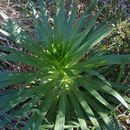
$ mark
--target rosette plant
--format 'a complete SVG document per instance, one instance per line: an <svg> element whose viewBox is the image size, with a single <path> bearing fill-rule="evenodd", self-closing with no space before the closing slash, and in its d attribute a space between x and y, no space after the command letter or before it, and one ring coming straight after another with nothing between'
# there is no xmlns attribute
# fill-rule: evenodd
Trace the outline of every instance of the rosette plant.
<svg viewBox="0 0 130 130"><path fill-rule="evenodd" d="M70 13L71 4L64 10L64 0L56 2L56 11L54 15L54 24L52 25L48 22L48 18L45 6L42 0L39 0L39 6L41 14L37 13L33 3L30 4L35 18L35 32L37 32L38 37L34 38L30 36L21 28L15 23L9 20L6 28L4 34L8 35L12 40L19 44L25 51L18 50L9 46L0 45L0 47L3 51L0 57L1 60L10 62L16 64L25 64L33 67L36 70L31 72L0 71L0 87L9 90L2 96L0 96L0 114L9 113L0 123L0 126L4 127L13 121L17 117L18 121L22 120L26 115L30 115L27 120L23 130L27 130L31 129L36 130L52 129L56 130L75 129L88 130L90 125L96 130L100 130L104 128L110 130L114 130L112 123L109 117L110 111L114 110L115 104L122 103L125 107L129 109L127 102L124 99L116 90L127 88L118 83L109 81L103 75L101 70L105 67L109 68L117 64L122 65L130 63L130 55L109 55L96 50L92 55L86 56L86 53L89 52L95 48L95 46L100 45L103 39L112 32L112 27L106 22L95 25L95 23L100 14L100 11L93 15L93 11L95 7L97 0L93 0L90 5L81 17L77 19L76 15L78 7L78 2L75 3L71 14ZM12 85L21 85L20 89L12 89Z"/></svg>

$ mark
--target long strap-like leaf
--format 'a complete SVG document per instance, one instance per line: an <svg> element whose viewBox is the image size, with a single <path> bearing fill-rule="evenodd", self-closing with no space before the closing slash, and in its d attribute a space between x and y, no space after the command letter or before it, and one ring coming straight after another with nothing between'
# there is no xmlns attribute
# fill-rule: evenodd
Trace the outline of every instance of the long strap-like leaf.
<svg viewBox="0 0 130 130"><path fill-rule="evenodd" d="M71 101L71 103L76 114L78 120L80 124L81 129L84 130L89 130L86 124L86 120L85 116L84 116L82 111L78 103L77 102L76 98L75 97L71 91L68 92L69 96L69 97Z"/></svg>
<svg viewBox="0 0 130 130"><path fill-rule="evenodd" d="M65 122L65 118L66 104L66 99L67 101L66 93L64 90L61 94L59 104L59 109L56 117L56 121L54 130L64 130Z"/></svg>
<svg viewBox="0 0 130 130"><path fill-rule="evenodd" d="M81 93L78 89L74 88L73 89L73 90L81 105L89 118L93 124L96 129L97 130L101 130L101 129L97 120L92 110L88 104L82 92Z"/></svg>

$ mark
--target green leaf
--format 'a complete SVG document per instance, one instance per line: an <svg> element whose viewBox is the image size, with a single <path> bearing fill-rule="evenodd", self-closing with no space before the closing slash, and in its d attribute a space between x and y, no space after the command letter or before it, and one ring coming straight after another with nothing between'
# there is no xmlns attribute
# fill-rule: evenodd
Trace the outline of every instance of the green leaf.
<svg viewBox="0 0 130 130"><path fill-rule="evenodd" d="M80 84L83 85L84 88L94 97L101 103L107 107L108 109L112 110L112 108L110 104L101 96L99 92L94 89L96 88L93 88L91 84L89 82L88 83L86 79L82 80L80 80ZM96 86L95 85L95 87L96 87Z"/></svg>
<svg viewBox="0 0 130 130"><path fill-rule="evenodd" d="M89 82L89 84L92 88L97 90L103 92L107 93L113 96L127 108L129 109L128 105L118 92L117 92L112 88L106 84L100 81L98 81L86 78L85 81L88 82ZM97 85L98 83L98 87Z"/></svg>
<svg viewBox="0 0 130 130"><path fill-rule="evenodd" d="M39 17L36 22L36 24L35 28L39 36L39 42L43 47L47 47L47 45L51 42L49 38L48 33L45 28L45 27Z"/></svg>
<svg viewBox="0 0 130 130"><path fill-rule="evenodd" d="M64 35L64 0L62 0L56 3L59 5L57 5L57 9L54 20L55 20L54 27L54 38L56 42L61 43L63 39Z"/></svg>
<svg viewBox="0 0 130 130"><path fill-rule="evenodd" d="M73 62L69 64L74 64L78 62L83 56L84 55L85 55L87 51L91 49L98 43L102 40L112 32L112 29L110 28L109 27L107 24L102 24L104 25L100 25L100 27L99 27L93 31L88 34L85 41L84 42L78 49L75 49L74 57L72 61Z"/></svg>
<svg viewBox="0 0 130 130"><path fill-rule="evenodd" d="M24 64L31 65L34 67L39 68L37 69L41 69L43 65L43 64L47 65L47 60L46 62L45 58L43 59L44 54L40 55L42 56L35 55L31 55L25 54L21 51L17 50L16 49L5 46L0 46L1 49L7 51L11 53L11 54L4 55L0 55L0 59L5 60L7 60L15 62L20 62Z"/></svg>
<svg viewBox="0 0 130 130"><path fill-rule="evenodd" d="M43 51L42 50L36 43L35 40L31 38L32 37L28 35L24 32L26 31L24 31L17 25L9 19L8 21L6 30L8 34L9 32L9 35L10 33L9 38L18 43L23 47L30 51L31 51L35 54L40 54L38 53ZM40 50L42 51L39 51Z"/></svg>
<svg viewBox="0 0 130 130"><path fill-rule="evenodd" d="M65 120L65 116L66 104L67 96L66 98L66 93L64 90L61 94L60 98L59 101L60 99L59 104L59 108L56 119L54 130L64 130Z"/></svg>
<svg viewBox="0 0 130 130"><path fill-rule="evenodd" d="M46 120L46 117L45 117L51 106L53 102L54 98L54 94L51 92L54 90L50 90L48 94L47 92L45 95L45 98L40 105L41 106L39 106L36 108L32 110L35 112L33 116L34 118L35 116L34 127L34 128L32 129L37 130L39 129L41 124L42 124L43 120Z"/></svg>
<svg viewBox="0 0 130 130"><path fill-rule="evenodd" d="M121 97L122 96L115 91L115 90L110 87L106 85L104 85L101 87L101 91L102 90L107 93L113 96L119 101L127 108L129 109L129 107L125 100Z"/></svg>
<svg viewBox="0 0 130 130"><path fill-rule="evenodd" d="M89 130L87 127L86 123L86 119L85 116L84 116L82 111L78 103L77 102L76 98L75 97L71 91L68 92L69 96L69 97L71 101L71 103L76 114L78 120L80 124L81 130Z"/></svg>
<svg viewBox="0 0 130 130"><path fill-rule="evenodd" d="M112 88L117 89L123 91L123 92L128 90L129 86L128 84L117 83L115 82L111 82Z"/></svg>
<svg viewBox="0 0 130 130"><path fill-rule="evenodd" d="M106 78L97 71L93 70L87 70L88 73L97 77L103 81L105 83L110 86L112 86L106 79Z"/></svg>
<svg viewBox="0 0 130 130"><path fill-rule="evenodd" d="M79 63L73 66L72 69L73 67L81 70L85 70L95 68L106 65L110 65L121 64L125 62L127 64L129 64L130 62L130 56L128 55L105 55L101 56L95 56L91 57L85 61L81 63Z"/></svg>
<svg viewBox="0 0 130 130"><path fill-rule="evenodd" d="M110 119L106 113L106 111L100 107L97 103L90 99L91 98L86 96L87 100L89 103L89 105L90 103L92 107L93 105L93 107L97 113L98 113L104 122L108 130L114 130L113 125Z"/></svg>
<svg viewBox="0 0 130 130"><path fill-rule="evenodd" d="M30 89L26 88L22 89L20 92L20 89L18 94L14 96L12 100L7 100L9 101L5 103L7 104L3 104L3 106L0 111L1 115L2 114L12 108L19 104L20 102L25 101L29 99L31 100L32 99L35 97L35 100L33 101L37 100L37 103L43 95L44 94L45 94L52 89L53 86L51 85L55 83L54 81L55 80L51 81L43 85L42 83L38 88L38 86Z"/></svg>
<svg viewBox="0 0 130 130"><path fill-rule="evenodd" d="M21 106L21 109L18 109L9 113L11 114L7 116L6 114L7 118L3 119L0 123L0 126L4 126L3 127L7 125L9 123L14 119L17 117L15 116L20 116L19 119L19 120L23 118L26 114L26 113L30 111L32 107L30 104L26 104L26 105Z"/></svg>
<svg viewBox="0 0 130 130"><path fill-rule="evenodd" d="M75 30L76 30L77 33L80 32L85 24L85 23L89 23L90 19L89 16L91 15L94 8L97 2L97 0L93 0L86 10L81 17L82 18L80 18ZM88 27L87 26L87 28L88 28Z"/></svg>
<svg viewBox="0 0 130 130"><path fill-rule="evenodd" d="M6 103L13 99L14 99L14 96L15 98L18 93L19 92L16 92L12 91L14 92L10 92L7 94L2 95L4 96L0 96L0 101L1 105L0 107L1 109L4 105L8 104Z"/></svg>
<svg viewBox="0 0 130 130"><path fill-rule="evenodd" d="M87 36L89 32L93 27L95 23L97 18L98 18L100 14L100 10L95 16L94 15L91 21L92 22L89 22L85 30L82 32L80 33L82 34L78 40L79 41L76 41L72 47L71 46L70 53L72 53L79 48L82 43L82 42L86 36ZM73 32L73 34L74 34L74 33ZM85 43L84 42L84 44L85 44Z"/></svg>
<svg viewBox="0 0 130 130"><path fill-rule="evenodd" d="M51 42L52 36L53 38L52 31L51 27L48 21L47 10L45 7L45 3L41 0L38 0L38 4L40 8L41 14L41 18L40 16L41 19L40 20L42 21L44 28L47 33L48 37L48 38Z"/></svg>
<svg viewBox="0 0 130 130"><path fill-rule="evenodd" d="M74 5L72 12L69 19L66 23L66 33L65 35L66 37L65 36L67 44L69 42L70 44L70 40L71 42L74 38L73 35L73 31L74 25L76 18L76 14L78 10L78 6L76 5L78 5L77 1Z"/></svg>
<svg viewBox="0 0 130 130"><path fill-rule="evenodd" d="M73 88L73 90L81 105L89 118L93 124L96 129L97 130L101 130L101 129L97 120L92 110L88 104L83 94L84 93L80 93L82 92L78 90L79 89Z"/></svg>
<svg viewBox="0 0 130 130"><path fill-rule="evenodd" d="M0 87L2 87L0 88L9 86L20 83L25 83L26 82L28 77L29 77L28 82L34 80L32 79L36 78L38 73L24 73L20 72L22 73L18 72L20 73L16 72L6 72L0 71Z"/></svg>

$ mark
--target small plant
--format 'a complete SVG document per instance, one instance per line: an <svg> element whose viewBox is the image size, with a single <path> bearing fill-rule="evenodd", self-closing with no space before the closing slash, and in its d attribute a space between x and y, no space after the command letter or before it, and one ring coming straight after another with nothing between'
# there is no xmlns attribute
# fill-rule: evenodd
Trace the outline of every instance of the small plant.
<svg viewBox="0 0 130 130"><path fill-rule="evenodd" d="M76 15L78 7L76 2L70 16L68 15L70 11L70 3L67 9L64 9L64 1L62 0L56 3L56 12L54 18L54 24L52 27L49 23L45 7L41 0L39 0L39 4L41 15L38 14L33 5L33 3L30 4L34 13L36 24L35 29L38 35L38 39L34 39L25 33L20 27L10 20L8 22L5 34L15 41L27 51L25 52L6 46L1 45L0 48L5 52L9 52L2 55L0 55L0 59L14 63L25 64L29 65L35 68L35 72L16 72L0 71L0 88L4 88L9 90L7 93L0 97L0 115L9 112L9 115L0 122L0 126L5 126L12 122L17 116L20 122L26 115L30 115L23 130L33 129L34 130L48 129L61 130L75 128L84 130L88 130L92 125L93 129L100 130L104 128L104 127L109 130L114 130L112 123L109 117L110 111L113 111L114 107L120 102L127 108L129 108L126 102L116 90L117 88L123 90L123 85L120 84L120 76L117 83L109 82L101 73L102 68L106 67L108 68L118 64L122 65L130 63L130 55L106 55L98 50L92 55L85 55L89 52L107 36L112 32L111 26L106 22L100 23L99 25L95 25L96 20L100 14L100 12L98 12L92 17L94 7L95 7L97 0L93 0L91 4L78 21ZM12 85L16 84L22 85L19 90L12 89Z"/></svg>

